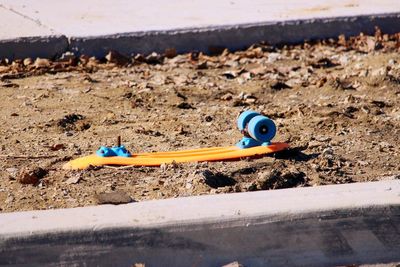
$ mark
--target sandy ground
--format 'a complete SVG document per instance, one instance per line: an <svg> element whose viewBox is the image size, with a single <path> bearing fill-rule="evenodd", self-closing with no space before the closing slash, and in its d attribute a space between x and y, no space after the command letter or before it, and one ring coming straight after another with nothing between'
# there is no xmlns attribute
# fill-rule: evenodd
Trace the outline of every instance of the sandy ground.
<svg viewBox="0 0 400 267"><path fill-rule="evenodd" d="M83 56L78 59L68 54L55 61L26 59L9 62L2 60L0 66L0 143L0 212L40 209L65 208L92 205L97 203L138 201L187 196L345 183L399 178L400 172L400 86L400 35L383 35L378 31L376 35L324 41L293 46L273 47L260 44L236 53L216 49L217 55L211 56L195 53L176 56L172 48L164 55L136 56L130 59L111 52L106 59L98 60ZM255 109L274 119L279 129L275 140L290 142L291 150L260 158L226 162L174 164L159 167L97 168L81 171L66 171L61 168L68 160L92 153L102 145L115 145L118 134L131 152L166 151L213 146L230 146L242 137L235 125L237 114L246 109Z"/></svg>

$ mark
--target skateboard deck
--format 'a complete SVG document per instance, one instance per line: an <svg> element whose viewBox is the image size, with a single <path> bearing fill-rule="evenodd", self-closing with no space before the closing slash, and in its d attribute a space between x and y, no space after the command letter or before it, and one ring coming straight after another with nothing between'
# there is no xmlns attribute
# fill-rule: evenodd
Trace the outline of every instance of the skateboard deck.
<svg viewBox="0 0 400 267"><path fill-rule="evenodd" d="M134 154L130 157L122 157L118 156L106 157L101 157L95 154L75 159L67 163L62 167L65 169L85 169L91 166L116 165L149 166L159 166L163 164L191 162L212 161L229 160L252 157L277 152L285 149L289 147L289 144L276 142L266 146L257 146L249 148L240 148L236 146L204 148L188 150L165 152L160 152L142 153Z"/></svg>

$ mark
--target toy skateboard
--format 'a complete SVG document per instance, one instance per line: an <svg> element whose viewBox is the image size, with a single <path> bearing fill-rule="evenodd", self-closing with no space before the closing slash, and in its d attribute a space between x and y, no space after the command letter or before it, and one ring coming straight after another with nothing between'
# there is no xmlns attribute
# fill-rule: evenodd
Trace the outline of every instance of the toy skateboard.
<svg viewBox="0 0 400 267"><path fill-rule="evenodd" d="M237 120L237 127L244 136L235 146L223 147L216 147L177 151L167 152L161 152L141 153L131 154L118 140L118 145L113 147L102 147L94 154L72 160L64 165L64 169L85 169L91 166L114 165L151 166L159 166L162 164L192 162L231 160L262 155L277 152L288 148L288 144L285 143L271 142L276 133L276 127L274 122L270 119L252 110L248 110L240 114Z"/></svg>

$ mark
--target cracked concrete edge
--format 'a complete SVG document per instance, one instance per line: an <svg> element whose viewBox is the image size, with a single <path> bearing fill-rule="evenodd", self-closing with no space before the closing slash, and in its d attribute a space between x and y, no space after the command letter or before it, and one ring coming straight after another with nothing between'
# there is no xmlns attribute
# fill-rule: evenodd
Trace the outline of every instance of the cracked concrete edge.
<svg viewBox="0 0 400 267"><path fill-rule="evenodd" d="M219 266L237 260L247 266L317 266L380 263L400 261L400 180L326 186L192 197L142 202L116 206L107 205L69 209L8 213L0 214L0 265L25 266L47 266L80 264L110 266L130 266L135 262L144 262L150 266Z"/></svg>
<svg viewBox="0 0 400 267"><path fill-rule="evenodd" d="M173 29L166 31L156 31L121 33L103 36L49 36L13 39L13 40L0 40L0 58L7 58L42 57L53 58L67 51L72 51L78 55L85 54L91 56L104 57L108 51L115 50L128 56L138 53L147 54L155 51L162 53L168 48L174 48L180 53L195 51L210 52L210 47L225 47L232 51L243 49L253 44L264 41L272 45L292 43L297 43L308 40L336 37L341 34L348 36L356 35L362 32L373 35L376 25L385 33L393 33L400 32L400 13L390 13L347 17L319 18L278 22L270 21L251 24L216 26L212 26L204 28Z"/></svg>

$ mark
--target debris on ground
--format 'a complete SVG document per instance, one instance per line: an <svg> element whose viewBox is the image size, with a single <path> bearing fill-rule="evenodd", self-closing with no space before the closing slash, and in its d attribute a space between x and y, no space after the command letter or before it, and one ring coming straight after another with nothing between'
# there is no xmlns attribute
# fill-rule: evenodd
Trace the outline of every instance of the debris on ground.
<svg viewBox="0 0 400 267"><path fill-rule="evenodd" d="M97 204L114 204L114 205L130 203L134 200L125 192L118 190L119 191L108 192L96 194L95 197Z"/></svg>
<svg viewBox="0 0 400 267"><path fill-rule="evenodd" d="M245 267L237 261L233 262L232 262L228 264L221 266L224 267Z"/></svg>
<svg viewBox="0 0 400 267"><path fill-rule="evenodd" d="M2 126L0 134L0 210L7 211L74 207L93 205L97 200L93 198L94 192L125 192L124 197L115 202L128 202L130 197L138 201L208 194L226 193L379 180L400 175L400 88L400 34L385 34L378 29L374 35L345 36L290 45L274 46L263 43L254 45L242 51L233 52L219 47L213 48L213 56L195 50L186 54L176 54L174 47L161 53L126 55L111 50L105 58L96 58L67 52L55 60L30 58L12 60L0 59L0 90ZM235 161L169 164L159 168L91 168L78 173L63 170L62 166L69 159L94 153L101 145L115 146L115 137L120 135L124 144L132 153L141 152L169 151L204 147L229 146L239 141L242 135L236 128L236 117L245 109L258 110L275 121L278 131L275 141L289 142L291 149L270 155ZM31 166L41 166L49 172L44 178L34 173Z"/></svg>
<svg viewBox="0 0 400 267"><path fill-rule="evenodd" d="M205 170L201 173L204 178L204 183L213 188L223 187L228 186L232 186L236 184L236 181L232 178L228 176L221 173L214 173L209 170Z"/></svg>
<svg viewBox="0 0 400 267"><path fill-rule="evenodd" d="M44 169L39 167L35 168L22 168L20 172L17 179L19 183L23 184L27 184L36 185L39 181L41 179L45 176L46 176L48 172Z"/></svg>
<svg viewBox="0 0 400 267"><path fill-rule="evenodd" d="M272 169L271 171L263 172L259 174L258 184L260 189L263 190L277 189L290 188L300 186L304 186L306 183L305 175L303 172L296 170L285 170L281 171L276 169Z"/></svg>

